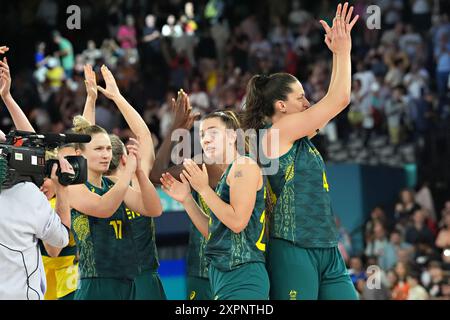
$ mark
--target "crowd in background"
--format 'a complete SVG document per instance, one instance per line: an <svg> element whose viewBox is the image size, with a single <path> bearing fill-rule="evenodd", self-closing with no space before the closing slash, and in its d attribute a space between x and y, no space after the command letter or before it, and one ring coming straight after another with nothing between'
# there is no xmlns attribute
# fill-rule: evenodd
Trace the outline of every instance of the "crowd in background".
<svg viewBox="0 0 450 320"><path fill-rule="evenodd" d="M330 22L336 4L328 1L265 1L263 5L256 1L214 0L187 3L178 0L155 2L125 0L81 2L82 31L66 30L60 22L65 13L62 2L44 0L23 9L19 4L6 4L6 12L26 12L19 15L22 23L36 26L43 32L33 38L34 56L26 55L29 63L12 67L14 85L12 93L38 132L62 132L71 126L73 116L82 112L86 97L82 67L89 63L98 74L101 66L105 63L116 77L121 92L142 115L153 135L155 147L165 137L171 125L170 101L181 87L187 92L194 111L204 114L219 109L242 110L246 85L253 74L268 74L281 71L293 74L300 80L312 105L324 96L329 84L331 69L331 55L325 44L319 18ZM449 2L445 1L411 0L357 0L352 2L361 18L352 34L353 78L351 105L333 121L339 139L345 143L354 135L362 136L365 144L375 136L388 136L390 145L397 146L411 141L426 154L430 135L448 129L450 110L449 104L450 42ZM350 237L343 235L341 247L345 252L354 283L363 299L450 298L450 201L445 202L443 210L435 210L430 197L404 190L395 209L395 216L389 219L381 207L374 208L365 227L365 249L362 255L352 253ZM124 121L109 100L99 95L96 106L96 123L124 139L132 135ZM381 8L381 29L369 29L366 24L371 15L366 8L373 3ZM380 272L382 290L366 290L371 273ZM13 124L2 107L0 127L5 131ZM38 21L28 21L27 11L31 11ZM382 271L371 271L365 267L376 264ZM441 145L450 145L445 139Z"/></svg>
<svg viewBox="0 0 450 320"><path fill-rule="evenodd" d="M345 228L340 227L340 240L339 247L348 265L352 280L360 295L361 299L374 300L382 300L386 299L403 300L450 299L450 197L445 203L443 208L435 209L432 193L425 182L417 192L410 189L404 189L400 191L398 201L393 209L377 206L372 209L368 218L361 230L364 235L364 252L355 252L352 245L351 235ZM393 216L387 213L393 211Z"/></svg>

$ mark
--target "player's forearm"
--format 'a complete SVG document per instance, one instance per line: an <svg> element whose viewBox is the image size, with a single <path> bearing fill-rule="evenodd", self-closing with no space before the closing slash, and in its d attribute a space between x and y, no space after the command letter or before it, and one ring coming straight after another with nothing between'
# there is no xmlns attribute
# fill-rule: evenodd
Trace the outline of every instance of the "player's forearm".
<svg viewBox="0 0 450 320"><path fill-rule="evenodd" d="M62 189L57 188L56 191L56 199L55 210L57 214L58 214L60 218L62 223L68 228L70 229L71 225L70 205L67 191L63 191Z"/></svg>
<svg viewBox="0 0 450 320"><path fill-rule="evenodd" d="M148 176L149 172L150 174L150 169L153 167L155 160L154 146L151 135L150 131L147 125L140 115L128 102L122 95L120 95L113 99L124 118L132 132L136 135L137 140L141 143L141 148L144 170Z"/></svg>
<svg viewBox="0 0 450 320"><path fill-rule="evenodd" d="M241 220L244 215L237 213L231 205L225 202L217 195L213 189L209 187L209 188L202 192L200 194L208 206L216 217L226 226L234 232L238 233L242 231L242 226L245 222Z"/></svg>
<svg viewBox="0 0 450 320"><path fill-rule="evenodd" d="M332 67L331 78L328 90L328 92L334 83L336 76L337 60L336 55L337 54L333 53L332 63Z"/></svg>
<svg viewBox="0 0 450 320"><path fill-rule="evenodd" d="M84 212L87 214L92 215L103 218L108 218L112 216L120 206L124 199L129 186L131 181L132 173L127 171L121 173L113 187L106 193L102 196L100 198L95 207L92 208L92 212ZM101 216L98 215L100 212Z"/></svg>
<svg viewBox="0 0 450 320"><path fill-rule="evenodd" d="M154 163L150 173L150 180L155 184L160 184L160 179L163 173L167 171L171 160L171 155L172 147L173 143L171 139L173 130L171 130L164 139L156 155ZM180 168L178 175L171 174L178 179L179 174L183 170ZM179 167L182 168L182 166Z"/></svg>
<svg viewBox="0 0 450 320"><path fill-rule="evenodd" d="M49 244L45 242L43 242L45 249L50 257L58 257L63 248L60 248L52 246Z"/></svg>
<svg viewBox="0 0 450 320"><path fill-rule="evenodd" d="M154 217L160 216L162 213L162 206L157 192L154 186L148 178L146 173L142 170L139 170L136 174L142 196L142 200L146 215Z"/></svg>
<svg viewBox="0 0 450 320"><path fill-rule="evenodd" d="M83 112L83 117L87 119L92 125L95 125L96 120L95 117L95 107L96 99L88 95L86 100Z"/></svg>
<svg viewBox="0 0 450 320"><path fill-rule="evenodd" d="M334 118L338 114L346 107L347 107L350 101L351 89L351 66L350 53L345 54L336 54L336 66L335 79L333 82L324 98L322 98L320 102L322 102L326 105L330 107L320 111L324 113L323 119L327 119L327 121L321 124L320 127L324 126L328 121L330 119Z"/></svg>
<svg viewBox="0 0 450 320"><path fill-rule="evenodd" d="M191 220L194 225L205 238L209 237L208 236L208 229L209 219L207 215L201 210L195 201L192 197L193 196L189 196L183 203L183 205Z"/></svg>
<svg viewBox="0 0 450 320"><path fill-rule="evenodd" d="M22 110L13 98L11 94L9 92L6 96L2 96L2 98L12 118L14 124L17 130L32 132L36 132L35 131L28 119Z"/></svg>

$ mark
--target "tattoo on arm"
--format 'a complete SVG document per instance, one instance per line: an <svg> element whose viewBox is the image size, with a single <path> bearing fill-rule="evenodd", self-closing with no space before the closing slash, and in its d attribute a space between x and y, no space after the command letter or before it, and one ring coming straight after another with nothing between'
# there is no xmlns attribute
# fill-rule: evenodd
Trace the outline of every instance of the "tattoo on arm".
<svg viewBox="0 0 450 320"><path fill-rule="evenodd" d="M241 170L239 170L235 172L234 177L235 178L243 177L243 174Z"/></svg>

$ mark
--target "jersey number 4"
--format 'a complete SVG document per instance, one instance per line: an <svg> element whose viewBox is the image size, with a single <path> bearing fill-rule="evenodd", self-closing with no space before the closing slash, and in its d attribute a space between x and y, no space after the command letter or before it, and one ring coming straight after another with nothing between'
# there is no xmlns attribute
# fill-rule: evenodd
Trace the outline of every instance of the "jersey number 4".
<svg viewBox="0 0 450 320"><path fill-rule="evenodd" d="M257 242L256 241L256 246L259 250L264 252L266 249L266 244L262 242L265 230L265 219L266 217L265 212L264 210L260 218L260 223L262 223L262 228L260 236Z"/></svg>

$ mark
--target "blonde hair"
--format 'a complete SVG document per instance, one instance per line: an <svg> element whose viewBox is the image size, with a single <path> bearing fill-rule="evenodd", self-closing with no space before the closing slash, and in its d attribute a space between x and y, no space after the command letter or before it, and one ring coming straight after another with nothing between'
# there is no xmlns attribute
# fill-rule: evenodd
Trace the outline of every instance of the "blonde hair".
<svg viewBox="0 0 450 320"><path fill-rule="evenodd" d="M51 159L57 159L58 157L58 149L54 148L56 149L46 150L45 153L45 160L47 161Z"/></svg>
<svg viewBox="0 0 450 320"><path fill-rule="evenodd" d="M120 160L125 153L126 149L124 144L118 136L114 134L109 134L110 140L111 140L112 150L112 158L109 167L108 171L105 175L110 175L119 167L120 161Z"/></svg>
<svg viewBox="0 0 450 320"><path fill-rule="evenodd" d="M102 133L107 134L107 131L103 128L97 125L92 125L87 119L80 115L78 115L74 117L73 122L73 126L72 130L74 133L90 135L91 137L96 134ZM85 148L85 144L83 143L78 143L75 145L75 149L79 149L84 150Z"/></svg>

